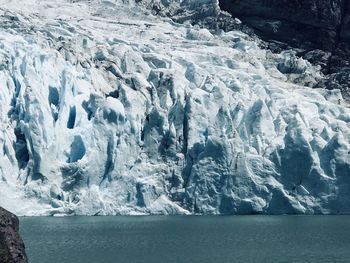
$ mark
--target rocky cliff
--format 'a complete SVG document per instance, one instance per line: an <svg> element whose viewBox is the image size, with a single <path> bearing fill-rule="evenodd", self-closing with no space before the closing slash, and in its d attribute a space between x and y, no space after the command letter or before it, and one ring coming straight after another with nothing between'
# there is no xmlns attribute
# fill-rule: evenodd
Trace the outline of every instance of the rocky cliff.
<svg viewBox="0 0 350 263"><path fill-rule="evenodd" d="M27 263L27 257L26 257L24 244L18 232L19 230L19 222L17 217L11 213L4 209L0 207L0 263Z"/></svg>
<svg viewBox="0 0 350 263"><path fill-rule="evenodd" d="M313 63L321 66L324 73L328 75L326 79L317 84L317 88L321 86L330 89L340 88L345 98L350 99L349 85L350 81L350 7L348 0L308 0L304 1L296 0L219 0L222 9L227 11L254 29L255 33L268 42L268 45L272 50L277 52L290 46L298 49L298 55L302 56Z"/></svg>

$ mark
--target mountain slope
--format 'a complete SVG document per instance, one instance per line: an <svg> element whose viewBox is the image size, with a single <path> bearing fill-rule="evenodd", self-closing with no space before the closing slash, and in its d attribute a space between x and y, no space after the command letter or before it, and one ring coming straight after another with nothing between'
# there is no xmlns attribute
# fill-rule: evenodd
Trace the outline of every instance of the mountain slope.
<svg viewBox="0 0 350 263"><path fill-rule="evenodd" d="M261 37L266 41L265 45L272 50L276 50L287 49L288 45L294 47L299 55L307 59L315 65L320 65L326 77L315 86L330 89L340 89L345 100L350 101L350 0L306 0L302 1L296 0L285 1L267 0L220 0L220 7L243 21L245 25L249 25L257 35Z"/></svg>
<svg viewBox="0 0 350 263"><path fill-rule="evenodd" d="M295 213L349 213L350 200L350 111L339 91L307 88L324 77L318 68L298 57L290 49L278 54L259 48L257 40L239 31L210 31L187 23L179 24L168 18L154 15L154 6L123 1L32 1L18 5L17 1L3 2L1 6L0 51L0 179L1 205L19 214L31 215L54 214L168 214ZM181 18L191 20L199 5L193 5L196 1L179 1L177 6L161 6L161 10L177 10L184 7ZM207 10L217 10L218 4L210 1Z"/></svg>

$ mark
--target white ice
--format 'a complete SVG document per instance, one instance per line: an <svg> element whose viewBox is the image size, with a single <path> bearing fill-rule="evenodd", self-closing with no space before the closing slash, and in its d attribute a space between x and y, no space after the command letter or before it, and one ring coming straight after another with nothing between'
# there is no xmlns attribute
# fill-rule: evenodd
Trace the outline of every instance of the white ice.
<svg viewBox="0 0 350 263"><path fill-rule="evenodd" d="M274 54L259 47L257 42L240 31L211 31L186 23L201 11L201 15L218 12L217 1L171 1L164 7L165 2L149 1L140 6L131 1L5 0L0 0L0 205L20 215L95 214L228 214L263 213L350 213L350 110L339 91L316 90L309 87L323 76L319 70L290 51ZM155 14L155 5L174 16L179 8L183 8L181 24Z"/></svg>

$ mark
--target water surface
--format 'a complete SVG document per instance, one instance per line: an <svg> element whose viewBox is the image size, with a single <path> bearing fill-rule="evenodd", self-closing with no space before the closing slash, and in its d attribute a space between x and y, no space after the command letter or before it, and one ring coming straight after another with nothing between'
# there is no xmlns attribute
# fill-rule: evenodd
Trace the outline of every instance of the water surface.
<svg viewBox="0 0 350 263"><path fill-rule="evenodd" d="M25 242L28 255L31 263L126 263L148 262L152 263L163 262L189 263L202 262L234 263L239 262L304 262L350 262L350 216L223 216L219 217L207 216L176 217L164 216L153 216L149 217L36 217L21 218L21 233Z"/></svg>

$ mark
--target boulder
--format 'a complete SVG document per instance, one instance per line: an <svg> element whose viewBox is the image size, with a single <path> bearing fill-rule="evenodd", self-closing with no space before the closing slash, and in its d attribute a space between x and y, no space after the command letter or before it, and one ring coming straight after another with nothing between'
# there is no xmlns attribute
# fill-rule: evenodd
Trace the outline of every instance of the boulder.
<svg viewBox="0 0 350 263"><path fill-rule="evenodd" d="M28 263L27 257L25 253L25 247L22 239L19 234L19 220L15 215L0 207L0 263Z"/></svg>

